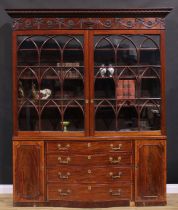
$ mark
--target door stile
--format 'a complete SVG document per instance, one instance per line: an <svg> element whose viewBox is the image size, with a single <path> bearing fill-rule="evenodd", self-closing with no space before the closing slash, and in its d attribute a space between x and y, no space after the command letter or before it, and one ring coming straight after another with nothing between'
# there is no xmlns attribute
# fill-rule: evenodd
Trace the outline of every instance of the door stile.
<svg viewBox="0 0 178 210"><path fill-rule="evenodd" d="M89 102L90 108L90 136L93 136L94 134L94 124L95 126L94 119L95 114L94 107L94 31L89 31L88 41L89 47L89 57L88 62L89 60L88 64L89 66L88 68L90 76L89 74L90 85L89 83L90 91L89 91L90 93L90 98Z"/></svg>
<svg viewBox="0 0 178 210"><path fill-rule="evenodd" d="M90 59L88 59L89 53L89 42L88 31L85 31L84 34L84 67L85 71L84 75L85 93L85 114L84 112L85 118L85 136L89 136L90 122L90 117L89 100L90 102L89 97L89 92L90 86L89 86L90 84L89 79L90 81L89 77L90 73L89 71Z"/></svg>

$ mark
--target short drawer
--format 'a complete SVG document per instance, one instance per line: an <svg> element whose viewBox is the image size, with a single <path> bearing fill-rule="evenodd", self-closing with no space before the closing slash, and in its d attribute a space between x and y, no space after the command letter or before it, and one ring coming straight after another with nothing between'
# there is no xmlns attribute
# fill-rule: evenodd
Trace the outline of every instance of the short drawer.
<svg viewBox="0 0 178 210"><path fill-rule="evenodd" d="M106 167L85 167L65 166L61 166L63 167L53 168L48 168L47 171L47 182L49 183L53 182L68 183L115 183L122 181L126 181L131 182L132 178L132 169L130 168L109 167L105 168Z"/></svg>
<svg viewBox="0 0 178 210"><path fill-rule="evenodd" d="M95 201L102 201L123 200L127 200L131 199L131 184L127 183L122 183L120 184L115 185L101 184L95 184L97 185L91 184L92 185L86 184L48 184L47 187L47 201L54 200L77 201L90 201L88 200Z"/></svg>
<svg viewBox="0 0 178 210"><path fill-rule="evenodd" d="M121 153L119 154L110 154L88 155L66 155L61 154L55 155L47 155L47 166L54 166L52 167L63 165L78 165L85 166L89 165L102 166L110 165L115 166L131 165L132 161L132 155L128 153Z"/></svg>
<svg viewBox="0 0 178 210"><path fill-rule="evenodd" d="M91 153L95 154L102 153L106 153L127 152L131 152L132 150L132 145L131 141L106 141L88 142L77 142L65 141L62 141L58 142L49 142L46 147L47 153L59 153L64 152L62 153L79 154L91 154Z"/></svg>

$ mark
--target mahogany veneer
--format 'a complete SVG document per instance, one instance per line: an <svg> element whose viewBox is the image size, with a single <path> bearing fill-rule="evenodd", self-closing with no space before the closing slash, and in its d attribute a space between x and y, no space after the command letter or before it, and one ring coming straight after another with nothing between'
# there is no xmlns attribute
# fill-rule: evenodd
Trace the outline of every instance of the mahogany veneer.
<svg viewBox="0 0 178 210"><path fill-rule="evenodd" d="M14 206L58 206L81 207L135 206L166 205L166 140L165 107L165 17L171 11L170 7L159 9L146 9L60 10L15 10L7 9L8 14L13 18L13 112L14 116L13 143L13 181L14 187L13 198ZM133 88L123 87L127 93L117 89L120 80L127 80L132 79ZM51 90L52 94L47 100L39 91L46 88ZM101 73L103 61L107 67L114 68L114 73L109 72ZM129 98L129 91L132 91L132 98ZM69 125L65 126L65 121L69 121ZM118 98L119 91L123 92ZM121 42L125 43L120 48ZM71 43L71 47L66 47Z"/></svg>

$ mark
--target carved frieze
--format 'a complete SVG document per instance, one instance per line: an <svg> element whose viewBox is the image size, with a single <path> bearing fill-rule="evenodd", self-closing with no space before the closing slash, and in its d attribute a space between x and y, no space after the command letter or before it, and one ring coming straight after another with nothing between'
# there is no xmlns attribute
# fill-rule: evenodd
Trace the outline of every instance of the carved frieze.
<svg viewBox="0 0 178 210"><path fill-rule="evenodd" d="M43 18L39 17L41 18L13 18L13 30L38 30L43 29L41 30L58 29L164 29L165 27L165 23L164 18L111 18L53 18Z"/></svg>

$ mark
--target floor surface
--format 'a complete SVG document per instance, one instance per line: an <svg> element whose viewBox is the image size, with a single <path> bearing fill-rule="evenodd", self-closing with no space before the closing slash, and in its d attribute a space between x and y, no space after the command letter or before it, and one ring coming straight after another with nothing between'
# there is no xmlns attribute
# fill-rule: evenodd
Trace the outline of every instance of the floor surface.
<svg viewBox="0 0 178 210"><path fill-rule="evenodd" d="M103 208L92 208L92 210L122 210L120 209L125 210L162 210L178 210L178 194L168 194L167 199L168 202L167 206L153 207L121 207ZM82 208L72 208L54 207L13 207L12 204L12 195L8 194L7 195L3 194L0 194L0 210L21 210L25 209L32 210L36 210L34 209L40 210L44 209L45 210L73 210L78 209L82 210ZM83 210L87 210L90 208L86 208Z"/></svg>

